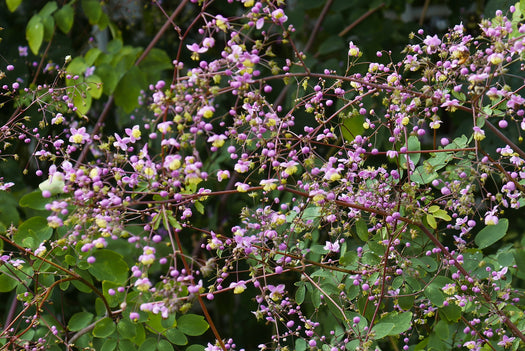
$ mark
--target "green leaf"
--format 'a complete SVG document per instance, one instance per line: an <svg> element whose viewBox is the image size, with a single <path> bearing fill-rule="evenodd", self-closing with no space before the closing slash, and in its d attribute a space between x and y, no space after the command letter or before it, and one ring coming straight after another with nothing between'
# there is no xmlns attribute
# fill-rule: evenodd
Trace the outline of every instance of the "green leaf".
<svg viewBox="0 0 525 351"><path fill-rule="evenodd" d="M42 192L46 190L50 192L52 196L55 195L63 193L64 191L65 181L64 183L63 177L54 175L56 176L51 176L46 180L39 184L39 188Z"/></svg>
<svg viewBox="0 0 525 351"><path fill-rule="evenodd" d="M97 0L82 0L81 4L85 14L89 21L91 25L97 24L99 20L102 13L102 7L99 1Z"/></svg>
<svg viewBox="0 0 525 351"><path fill-rule="evenodd" d="M101 56L102 52L101 50L95 47L96 48L91 48L84 56L84 60L87 66L91 66L94 65L96 60Z"/></svg>
<svg viewBox="0 0 525 351"><path fill-rule="evenodd" d="M359 238L360 239L365 242L368 241L369 231L368 233L368 228L365 221L363 220L357 220L355 224L356 226L356 231Z"/></svg>
<svg viewBox="0 0 525 351"><path fill-rule="evenodd" d="M204 206L201 202L197 201L194 204L195 209L201 214L204 214Z"/></svg>
<svg viewBox="0 0 525 351"><path fill-rule="evenodd" d="M401 313L395 312L391 312L381 319L378 323L386 323L394 325L387 335L398 335L406 331L410 328L412 319L412 312L405 312Z"/></svg>
<svg viewBox="0 0 525 351"><path fill-rule="evenodd" d="M146 82L143 74L138 67L134 66L120 79L117 85L114 94L115 101L116 105L122 107L125 112L130 112L138 106L138 99L140 95L141 90L146 86Z"/></svg>
<svg viewBox="0 0 525 351"><path fill-rule="evenodd" d="M97 75L102 78L103 84L103 91L107 96L112 95L118 83L118 76L116 71L111 65L107 63L103 63L96 68Z"/></svg>
<svg viewBox="0 0 525 351"><path fill-rule="evenodd" d="M116 307L123 299L125 294L117 292L117 288L121 285L116 283L105 280L102 283L102 290L103 294L107 301L110 307ZM109 289L113 289L115 292L114 296L109 294Z"/></svg>
<svg viewBox="0 0 525 351"><path fill-rule="evenodd" d="M170 313L167 318L162 318L161 321L161 325L162 327L167 329L168 328L176 327L177 326L176 315L175 313Z"/></svg>
<svg viewBox="0 0 525 351"><path fill-rule="evenodd" d="M92 293L92 289L89 286L82 282L78 280L72 280L71 282L75 287L77 289L82 292L87 293ZM79 275L86 281L91 284L93 284L93 281L92 276L86 271L80 269L75 272Z"/></svg>
<svg viewBox="0 0 525 351"><path fill-rule="evenodd" d="M344 139L348 142L352 142L357 135L361 135L365 130L363 126L364 120L364 116L358 114L354 114L350 117L344 118L341 127L341 131Z"/></svg>
<svg viewBox="0 0 525 351"><path fill-rule="evenodd" d="M445 320L441 320L435 325L434 330L434 331L439 338L443 340L447 340L449 336L449 327L446 321Z"/></svg>
<svg viewBox="0 0 525 351"><path fill-rule="evenodd" d="M55 22L53 17L51 16L42 16L42 22L44 26L44 40L49 41L51 40L54 34L55 28Z"/></svg>
<svg viewBox="0 0 525 351"><path fill-rule="evenodd" d="M70 319L68 323L68 329L71 331L78 331L89 325L93 318L93 314L88 312L78 312L73 315Z"/></svg>
<svg viewBox="0 0 525 351"><path fill-rule="evenodd" d="M414 165L417 165L420 159L421 155L420 153L411 153L409 154L403 154L401 159L402 161L402 167L406 169L407 167L406 163L407 157L408 156L411 161ZM417 136L410 136L407 141L408 147L408 151L420 151L421 149L421 145L419 140ZM407 145L402 145L405 146Z"/></svg>
<svg viewBox="0 0 525 351"><path fill-rule="evenodd" d="M24 222L19 226L18 230L13 237L14 241L18 244L22 246L27 248L34 249L38 248L40 244L51 237L53 230L52 228L48 226L47 219L39 216L35 216L30 218Z"/></svg>
<svg viewBox="0 0 525 351"><path fill-rule="evenodd" d="M153 330L158 333L163 333L167 328L163 326L161 322L163 317L159 314L154 314L150 312L148 312L148 316L147 327L149 327L149 329Z"/></svg>
<svg viewBox="0 0 525 351"><path fill-rule="evenodd" d="M505 218L499 220L498 224L494 225L488 225L484 228L477 234L475 238L475 242L479 249L483 249L488 247L495 243L501 239L505 236L508 228L508 220Z"/></svg>
<svg viewBox="0 0 525 351"><path fill-rule="evenodd" d="M31 17L28 23L26 29L26 38L28 42L30 48L33 54L37 55L44 38L44 27L43 20L41 16L36 14Z"/></svg>
<svg viewBox="0 0 525 351"><path fill-rule="evenodd" d="M92 102L92 97L87 91L87 86L83 82L83 78L81 78L76 81L76 84L78 85L68 88L68 92L72 97L72 101L76 109L76 113L80 116L84 116L90 109Z"/></svg>
<svg viewBox="0 0 525 351"><path fill-rule="evenodd" d="M167 330L165 335L168 340L172 343L176 345L185 345L189 342L188 341L185 335L181 331L176 328L172 328L168 330Z"/></svg>
<svg viewBox="0 0 525 351"><path fill-rule="evenodd" d="M433 217L442 219L446 221L450 221L452 219L448 214L446 210L440 209L433 213Z"/></svg>
<svg viewBox="0 0 525 351"><path fill-rule="evenodd" d="M166 340L162 339L158 342L157 346L157 350L160 351L173 351L174 349L172 345Z"/></svg>
<svg viewBox="0 0 525 351"><path fill-rule="evenodd" d="M105 338L109 336L114 332L116 328L115 324L111 318L107 317L105 317L98 321L95 326L93 330L93 336L100 338Z"/></svg>
<svg viewBox="0 0 525 351"><path fill-rule="evenodd" d="M157 340L156 338L150 337L149 337L142 343L139 349L139 351L149 351L156 350Z"/></svg>
<svg viewBox="0 0 525 351"><path fill-rule="evenodd" d="M56 1L48 1L43 8L39 11L39 15L43 17L47 17L52 15L57 9L58 7Z"/></svg>
<svg viewBox="0 0 525 351"><path fill-rule="evenodd" d="M350 252L346 252L340 259L340 265L344 267L347 266L349 266L355 263L356 262L358 257L356 252L352 251L348 251Z"/></svg>
<svg viewBox="0 0 525 351"><path fill-rule="evenodd" d="M457 305L453 304L449 304L449 305L439 308L439 314L447 320L447 321L452 322L457 322L461 317L461 309L462 308Z"/></svg>
<svg viewBox="0 0 525 351"><path fill-rule="evenodd" d="M118 350L121 351L135 351L137 350L136 345L129 340L119 340L119 346Z"/></svg>
<svg viewBox="0 0 525 351"><path fill-rule="evenodd" d="M357 350L360 345L361 341L358 339L356 339L349 342L345 345L346 350L353 351Z"/></svg>
<svg viewBox="0 0 525 351"><path fill-rule="evenodd" d="M337 36L330 36L327 40L323 41L319 48L317 52L318 55L322 55L338 51L344 50L347 46L346 42L344 40Z"/></svg>
<svg viewBox="0 0 525 351"><path fill-rule="evenodd" d="M116 350L118 342L114 339L113 338L109 338L107 339L106 339L100 350L103 351L111 351Z"/></svg>
<svg viewBox="0 0 525 351"><path fill-rule="evenodd" d="M304 301L305 297L306 289L304 285L300 285L302 286L299 286L295 294L295 302L299 305L301 305Z"/></svg>
<svg viewBox="0 0 525 351"><path fill-rule="evenodd" d="M65 34L69 33L72 27L74 20L74 10L71 4L72 3L68 3L54 13L54 17L56 21L58 28Z"/></svg>
<svg viewBox="0 0 525 351"><path fill-rule="evenodd" d="M422 267L425 271L430 272L434 272L437 270L438 266L437 261L433 258L429 256L420 256L422 257L415 258L412 260L414 264L415 267Z"/></svg>
<svg viewBox="0 0 525 351"><path fill-rule="evenodd" d="M82 75L86 70L88 66L85 61L83 57L74 57L68 65L66 69L67 73L71 74L72 75ZM78 81L76 80L68 79L67 81L67 85L69 86L73 86L78 85Z"/></svg>
<svg viewBox="0 0 525 351"><path fill-rule="evenodd" d="M50 199L42 197L42 192L38 190L33 191L33 192L26 194L20 199L19 204L21 207L25 207L37 210L45 210L45 205L50 202Z"/></svg>
<svg viewBox="0 0 525 351"><path fill-rule="evenodd" d="M375 339L379 340L386 336L392 334L390 334L394 327L394 323L385 323L379 322L379 323L375 325L372 329L372 332L376 333L375 334Z"/></svg>
<svg viewBox="0 0 525 351"><path fill-rule="evenodd" d="M294 350L297 351L305 351L307 347L306 341L305 340L301 338L297 338L295 342L295 346Z"/></svg>
<svg viewBox="0 0 525 351"><path fill-rule="evenodd" d="M11 275L6 272L0 272L0 292L8 292L14 289L18 286L19 282L18 280L11 277ZM0 268L1 271L5 271L4 267Z"/></svg>
<svg viewBox="0 0 525 351"><path fill-rule="evenodd" d="M131 322L129 319L125 318L120 320L117 325L117 329L120 336L125 339L132 339L136 334L136 324Z"/></svg>
<svg viewBox="0 0 525 351"><path fill-rule="evenodd" d="M98 21L97 25L99 29L99 30L104 31L111 22L107 14L103 11L102 11L101 15Z"/></svg>
<svg viewBox="0 0 525 351"><path fill-rule="evenodd" d="M443 293L440 288L433 284L430 284L424 291L424 295L429 299L431 303L438 307L442 306L444 301L444 297Z"/></svg>
<svg viewBox="0 0 525 351"><path fill-rule="evenodd" d="M6 2L8 9L10 12L14 12L20 5L22 1L23 0L6 0Z"/></svg>
<svg viewBox="0 0 525 351"><path fill-rule="evenodd" d="M208 323L205 320L203 316L192 314L187 314L179 317L177 321L178 325L178 329L187 335L194 336L198 336L203 334L209 327Z"/></svg>
<svg viewBox="0 0 525 351"><path fill-rule="evenodd" d="M102 80L98 75L91 75L85 79L87 86L86 90L92 98L97 99L101 97L103 91Z"/></svg>
<svg viewBox="0 0 525 351"><path fill-rule="evenodd" d="M88 269L93 276L100 281L107 280L118 284L119 283L124 284L128 277L128 267L121 255L113 251L105 249L95 251L93 255L96 260Z"/></svg>
<svg viewBox="0 0 525 351"><path fill-rule="evenodd" d="M516 274L518 278L523 279L525 280L525 251L524 249L520 249L513 252L513 253L516 263L518 269Z"/></svg>
<svg viewBox="0 0 525 351"><path fill-rule="evenodd" d="M323 247L325 246L316 244L311 246L310 249L311 252L317 254L324 254L328 252L328 250Z"/></svg>
<svg viewBox="0 0 525 351"><path fill-rule="evenodd" d="M23 282L27 286L28 282L31 280L34 273L33 268L29 265L24 263L17 268L11 265L5 264L0 267L0 292L5 292L10 291L16 287Z"/></svg>
<svg viewBox="0 0 525 351"><path fill-rule="evenodd" d="M435 217L431 214L426 214L426 219L428 224L431 228L436 229L437 227L437 223Z"/></svg>
<svg viewBox="0 0 525 351"><path fill-rule="evenodd" d="M169 57L167 53L163 50L157 48L153 48L148 54L145 59L140 62L139 67L142 71L150 75L160 72L164 70L168 70L173 69L172 61Z"/></svg>
<svg viewBox="0 0 525 351"><path fill-rule="evenodd" d="M405 291L406 295L404 296L400 296L398 299L398 303L401 308L406 310L411 308L414 306L415 296L409 294L409 291Z"/></svg>
<svg viewBox="0 0 525 351"><path fill-rule="evenodd" d="M428 163L417 167L416 168L414 172L411 176L411 180L419 184L427 184L438 177L438 175L436 171Z"/></svg>
<svg viewBox="0 0 525 351"><path fill-rule="evenodd" d="M11 224L18 225L20 218L19 214L17 210L17 202L11 193L4 192L0 192L0 222L4 225L9 225Z"/></svg>
<svg viewBox="0 0 525 351"><path fill-rule="evenodd" d="M204 351L205 349L205 347L201 345L195 344L193 345L192 345L187 348L186 347L186 351Z"/></svg>

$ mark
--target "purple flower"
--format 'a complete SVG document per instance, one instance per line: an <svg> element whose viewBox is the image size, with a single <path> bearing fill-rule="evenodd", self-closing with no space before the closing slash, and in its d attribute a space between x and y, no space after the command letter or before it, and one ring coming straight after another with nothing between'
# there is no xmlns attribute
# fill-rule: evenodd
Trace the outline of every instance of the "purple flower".
<svg viewBox="0 0 525 351"><path fill-rule="evenodd" d="M506 348L511 347L513 342L515 339L515 337L508 337L507 335L503 335L502 340L499 342L498 343L499 346L503 346Z"/></svg>
<svg viewBox="0 0 525 351"><path fill-rule="evenodd" d="M18 46L19 56L24 57L28 56L28 47L26 46Z"/></svg>
<svg viewBox="0 0 525 351"><path fill-rule="evenodd" d="M325 244L324 249L335 253L339 252L340 248L340 246L338 242L333 243L329 241L326 241L326 246Z"/></svg>
<svg viewBox="0 0 525 351"><path fill-rule="evenodd" d="M281 299L284 293L285 289L285 285L283 284L279 284L278 286L270 285L267 286L267 287L270 292L269 296L273 301L277 301Z"/></svg>
<svg viewBox="0 0 525 351"><path fill-rule="evenodd" d="M89 141L90 140L90 136L87 132L86 134L86 128L84 127L77 129L73 127L70 129L71 135L69 141L73 143L79 144L83 144Z"/></svg>
<svg viewBox="0 0 525 351"><path fill-rule="evenodd" d="M426 46L426 51L428 54L432 54L436 52L438 47L441 43L441 41L438 37L437 35L432 36L432 37L427 35L426 39L423 41Z"/></svg>
<svg viewBox="0 0 525 351"><path fill-rule="evenodd" d="M204 53L208 51L208 47L200 47L198 44L194 43L190 45L186 45L186 46L188 49L189 50L196 53Z"/></svg>

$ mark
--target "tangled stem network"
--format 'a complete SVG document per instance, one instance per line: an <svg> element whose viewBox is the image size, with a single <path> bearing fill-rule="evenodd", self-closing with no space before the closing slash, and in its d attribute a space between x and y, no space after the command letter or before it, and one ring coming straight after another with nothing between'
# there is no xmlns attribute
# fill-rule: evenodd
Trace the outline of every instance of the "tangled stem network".
<svg viewBox="0 0 525 351"><path fill-rule="evenodd" d="M236 17L214 12L214 1L182 1L170 17L156 1L168 20L143 52L114 41L105 49L96 47L51 69L56 76L52 84L34 86L4 85L3 99L14 102L15 110L1 129L0 139L6 148L20 141L30 149L27 171L35 166L40 188L19 199L19 205L33 210L24 221L3 225L2 292L17 292L0 337L2 349L46 350L51 347L81 348L99 344L111 349L184 346L200 335L210 336L204 345L190 345L187 350L242 350L223 330L214 299L237 295L250 303L248 314L273 329L258 349L335 350L424 349L434 344L436 349L517 350L525 343L522 288L525 250L513 231L514 217L522 205L525 180L525 152L519 147L525 129L523 87L525 25L519 4L480 22L477 37L458 24L441 37L420 31L413 34L398 61L388 52L377 52L378 62L363 62L359 43L349 42L344 72L328 68L317 73L295 38L283 1L242 1ZM173 61L167 63L172 79L148 81L148 54L161 61L164 56L154 46L172 27L180 41ZM93 297L94 307L66 313L55 310L57 292L81 291ZM119 129L106 124L114 103L131 118ZM134 59L111 88L111 71L121 68L113 56L127 53ZM184 27L174 24L188 7L198 11ZM16 184L5 178L1 190L5 192ZM99 112L94 100L107 97Z"/></svg>

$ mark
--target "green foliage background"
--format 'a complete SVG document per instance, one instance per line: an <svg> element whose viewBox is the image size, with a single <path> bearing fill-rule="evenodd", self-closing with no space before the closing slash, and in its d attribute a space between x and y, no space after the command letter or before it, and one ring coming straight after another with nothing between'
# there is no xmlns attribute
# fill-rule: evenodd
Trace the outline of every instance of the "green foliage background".
<svg viewBox="0 0 525 351"><path fill-rule="evenodd" d="M62 65L66 56L71 55L68 71L78 75L94 64L97 68L87 99L74 102L80 112L93 125L110 98L114 101L105 120L105 132L120 131L136 123L132 116L150 113L136 102L141 90L147 89L147 84L162 78L169 81L172 75L170 58L175 57L179 49L178 31L168 30L145 59L138 64L137 60L165 20L165 15L149 2L133 1L106 1L86 0L69 2L64 7L61 1L23 1L14 13L7 8L14 7L17 1L0 1L0 26L2 27L0 49L2 65L13 64L16 69L8 74L28 80L36 78L32 85L53 84L54 72L36 74L42 52L46 54L43 65L50 63ZM482 16L492 16L495 9L508 7L510 1L430 1L296 0L288 2L287 13L296 30L294 38L300 50L305 50L309 56L308 66L316 72L328 68L342 73L346 65L348 41L356 42L364 54L362 61L373 61L378 50L391 50L395 62L410 33L424 27L425 32L438 34L450 26L462 21L473 34L478 30L476 24ZM33 230L37 227L37 237L42 240L49 237L50 233L45 223L45 215L36 194L25 200L29 204L25 207L23 197L37 187L39 181L33 175L38 167L31 159L25 144L13 146L19 156L18 161L10 160L0 165L0 176L15 181L16 185L11 193L0 192L0 229L22 222ZM229 335L249 350L266 340L270 331L245 313L253 303L246 294L234 297L220 295L209 305L212 316L225 335ZM71 331L80 330L91 322L96 309L95 296L81 284L73 282L70 289L55 289L52 294L70 308L62 312L57 304L56 314L69 321ZM97 262L108 265L90 270L93 276L103 281L107 275L119 274L121 266L132 266L127 255L131 249L124 247L111 247L123 255L119 257L111 250L98 252ZM212 216L201 216L199 225L206 226L207 220L218 228L225 219L229 225L233 224L220 204ZM172 333L170 341L190 337L197 343L212 339L210 330L199 339L200 331L184 330ZM112 333L114 324L109 321L103 322L93 331L99 343ZM274 91L275 99L279 98L289 107L293 105L294 89L283 87ZM186 6L176 24L181 28L187 27L195 14L192 6ZM514 236L508 240L520 240L525 224L522 219L516 219L510 229ZM10 100L0 102L7 104L0 111L0 121L8 121L15 107ZM12 301L17 292L8 290L7 282L0 282L2 301ZM453 137L463 126L460 118L448 122L449 133ZM169 15L179 5L179 1L163 1L163 8ZM29 45L22 33L26 33L30 48L28 57L18 57L18 47ZM238 9L234 6L224 8L217 2L216 6L227 15L234 15ZM9 313L10 303L0 304L0 317L4 319ZM289 54L282 46L275 51L277 62ZM282 275L282 282L291 284L297 277ZM242 202L231 200L232 211L239 210ZM36 106L25 112L28 115L38 115ZM25 240L22 224L18 239L21 244ZM183 61L190 61L187 51L183 57ZM420 13L426 5L430 5L424 15ZM103 89L95 87L98 82L103 82ZM110 280L119 281L119 277L112 276ZM27 123L38 125L36 120Z"/></svg>

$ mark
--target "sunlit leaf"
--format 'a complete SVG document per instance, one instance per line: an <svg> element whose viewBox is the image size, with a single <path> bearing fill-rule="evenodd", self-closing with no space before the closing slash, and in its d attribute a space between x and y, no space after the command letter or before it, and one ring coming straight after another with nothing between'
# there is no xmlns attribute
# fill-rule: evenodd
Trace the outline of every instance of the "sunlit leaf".
<svg viewBox="0 0 525 351"><path fill-rule="evenodd" d="M74 19L74 10L71 3L67 3L57 11L53 15L56 21L58 28L65 34L69 33L73 25Z"/></svg>
<svg viewBox="0 0 525 351"><path fill-rule="evenodd" d="M364 121L365 121L363 116L359 114L353 114L353 115L342 120L341 131L344 139L348 142L352 142L357 135L361 135L365 130L363 126Z"/></svg>
<svg viewBox="0 0 525 351"><path fill-rule="evenodd" d="M476 236L474 240L479 249L483 249L488 247L492 245L501 239L505 236L509 225L508 221L505 217L499 220L498 224L494 225L488 225L479 232Z"/></svg>
<svg viewBox="0 0 525 351"><path fill-rule="evenodd" d="M37 55L44 38L44 26L43 21L41 15L36 14L31 17L28 23L26 29L26 38L28 42L30 48L33 54Z"/></svg>
<svg viewBox="0 0 525 351"><path fill-rule="evenodd" d="M57 10L58 6L56 1L48 1L44 6L39 12L39 15L43 17L48 17L50 16Z"/></svg>
<svg viewBox="0 0 525 351"><path fill-rule="evenodd" d="M99 99L101 96L103 91L102 80L98 75L92 75L84 79L87 86L86 90L91 97L95 99Z"/></svg>
<svg viewBox="0 0 525 351"><path fill-rule="evenodd" d="M6 0L6 2L8 9L10 12L14 12L20 5L22 2L22 0Z"/></svg>
<svg viewBox="0 0 525 351"><path fill-rule="evenodd" d="M102 7L99 1L97 0L82 0L81 2L83 10L91 25L96 24L97 24L102 13Z"/></svg>

